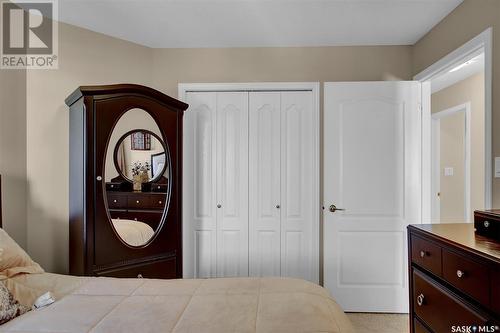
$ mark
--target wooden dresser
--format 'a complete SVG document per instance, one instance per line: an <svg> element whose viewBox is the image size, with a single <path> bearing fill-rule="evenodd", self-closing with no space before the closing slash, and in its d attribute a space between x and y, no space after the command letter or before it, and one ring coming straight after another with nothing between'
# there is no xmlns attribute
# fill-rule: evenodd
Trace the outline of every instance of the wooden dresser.
<svg viewBox="0 0 500 333"><path fill-rule="evenodd" d="M139 221L146 223L156 230L163 214L165 206L167 200L166 193L148 192L130 192L116 191L114 192L107 192L107 198L110 215L114 219L125 219Z"/></svg>
<svg viewBox="0 0 500 333"><path fill-rule="evenodd" d="M408 230L409 244L409 279L410 301L410 325L412 333L431 332L439 333L462 332L499 332L497 326L500 322L500 244L492 239L474 234L474 224L457 224L409 225Z"/></svg>

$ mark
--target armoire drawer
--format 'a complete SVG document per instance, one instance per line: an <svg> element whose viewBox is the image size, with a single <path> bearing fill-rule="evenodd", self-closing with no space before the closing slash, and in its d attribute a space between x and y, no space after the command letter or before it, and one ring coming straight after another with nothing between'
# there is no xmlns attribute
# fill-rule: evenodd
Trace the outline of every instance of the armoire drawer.
<svg viewBox="0 0 500 333"><path fill-rule="evenodd" d="M433 243L412 235L411 238L411 258L412 262L422 267L439 276L441 276L442 272L442 266L441 247Z"/></svg>
<svg viewBox="0 0 500 333"><path fill-rule="evenodd" d="M470 260L453 252L443 249L442 256L443 278L448 282L463 292L485 305L489 305L489 277L488 268L476 262Z"/></svg>
<svg viewBox="0 0 500 333"><path fill-rule="evenodd" d="M445 333L451 332L452 326L461 326L486 325L488 321L487 317L477 312L468 304L457 298L445 288L436 282L425 276L425 274L414 269L413 274L413 306L415 314L429 327L436 333Z"/></svg>
<svg viewBox="0 0 500 333"><path fill-rule="evenodd" d="M133 266L129 266L125 268L119 268L102 271L97 273L98 276L102 276L122 278L146 278L167 279L176 278L176 261L175 257L150 263L138 264Z"/></svg>

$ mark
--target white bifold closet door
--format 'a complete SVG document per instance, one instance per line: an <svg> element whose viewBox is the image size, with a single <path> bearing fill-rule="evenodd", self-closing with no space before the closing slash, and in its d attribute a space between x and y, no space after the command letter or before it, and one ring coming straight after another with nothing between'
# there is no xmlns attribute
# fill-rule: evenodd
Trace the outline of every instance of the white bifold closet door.
<svg viewBox="0 0 500 333"><path fill-rule="evenodd" d="M249 254L249 276L282 276L302 278L312 281L317 281L315 249L318 245L313 236L314 224L320 223L314 217L314 209L320 209L314 205L315 178L315 152L312 92L308 91L289 91L287 92L250 92L249 99L250 139L249 146L250 159L249 187L250 191Z"/></svg>
<svg viewBox="0 0 500 333"><path fill-rule="evenodd" d="M191 139L186 142L185 152L192 155L187 157L183 167L188 176L184 178L185 182L184 186L189 198L184 201L184 222L189 224L183 228L189 231L187 242L188 246L184 246L184 255L194 260L193 264L184 266L185 276L206 277L248 276L248 92L194 92L187 94L187 103L191 106L185 116L185 137Z"/></svg>
<svg viewBox="0 0 500 333"><path fill-rule="evenodd" d="M184 277L282 276L296 277L318 282L319 220L317 145L317 125L313 110L314 101L312 91L271 91L227 92L186 92L185 101L190 105L184 119L184 194L183 198L184 262Z"/></svg>

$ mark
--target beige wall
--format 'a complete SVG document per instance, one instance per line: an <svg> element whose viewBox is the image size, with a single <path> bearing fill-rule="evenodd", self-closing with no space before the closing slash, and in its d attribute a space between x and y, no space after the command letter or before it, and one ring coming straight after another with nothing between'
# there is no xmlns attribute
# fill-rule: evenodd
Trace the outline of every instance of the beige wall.
<svg viewBox="0 0 500 333"><path fill-rule="evenodd" d="M28 71L27 80L27 171L29 186L29 194L27 215L28 221L27 239L29 252L47 271L68 272L68 168L69 124L68 109L63 101L78 85L89 85L119 83L133 83L150 85L152 56L151 49L65 24L60 24L59 33L59 70L36 70Z"/></svg>
<svg viewBox="0 0 500 333"><path fill-rule="evenodd" d="M153 76L154 87L172 96L177 96L177 83L207 82L232 82L321 81L361 81L395 79L411 79L411 46L378 46L376 47L336 47L272 48L232 48L210 49L155 49L153 55L153 65L155 69Z"/></svg>
<svg viewBox="0 0 500 333"><path fill-rule="evenodd" d="M500 95L497 93L500 86L500 1L496 0L466 0L417 43L413 48L413 74L416 74L476 36L489 27L493 27L493 105L492 115L493 149L493 156L500 156ZM493 178L493 207L500 207L500 179Z"/></svg>
<svg viewBox="0 0 500 333"><path fill-rule="evenodd" d="M471 201L471 214L476 209L480 209L484 208L484 73L480 73L472 76L432 95L432 113L438 112L469 102L471 103L471 187L470 193ZM460 194L457 189L458 183L463 184L463 177L459 178L461 164L457 164L457 171L453 177L442 177L441 190L442 194L441 199L441 217L447 219L455 219L457 212L463 211L463 206L458 206ZM452 156L442 156L442 162L450 164ZM455 131L458 133L463 132L463 127L459 128L461 124L455 124ZM443 150L446 146L446 142L442 142L442 153L447 154ZM441 176L443 171L441 167ZM447 198L447 194L451 196Z"/></svg>
<svg viewBox="0 0 500 333"><path fill-rule="evenodd" d="M440 221L442 223L463 222L466 205L465 198L465 122L465 112L456 112L440 119ZM445 175L444 168L453 168L453 175Z"/></svg>
<svg viewBox="0 0 500 333"><path fill-rule="evenodd" d="M8 233L22 246L26 248L27 242L27 224L26 201L27 196L26 181L26 71L22 70L0 70L0 173L2 176L2 185L3 195L2 199L3 215L3 226Z"/></svg>

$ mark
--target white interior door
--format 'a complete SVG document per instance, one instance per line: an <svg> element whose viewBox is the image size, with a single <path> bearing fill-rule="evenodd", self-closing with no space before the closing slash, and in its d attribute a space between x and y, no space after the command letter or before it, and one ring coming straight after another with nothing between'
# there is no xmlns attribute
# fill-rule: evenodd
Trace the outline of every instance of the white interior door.
<svg viewBox="0 0 500 333"><path fill-rule="evenodd" d="M353 82L349 83L325 83L324 98L325 117L324 126L324 201L326 209L324 215L324 283L345 311L368 312L408 312L407 257L406 225L420 223L421 218L420 149L420 116L419 106L421 95L420 84L415 82ZM328 209L332 205L346 210L332 212Z"/></svg>
<svg viewBox="0 0 500 333"><path fill-rule="evenodd" d="M317 185L317 147L316 118L313 111L313 95L311 91L290 91L281 93L281 272L281 276L301 278L318 283L319 270L319 232L319 189Z"/></svg>
<svg viewBox="0 0 500 333"><path fill-rule="evenodd" d="M216 173L217 168L216 161L216 122L217 96L215 92L187 92L185 101L189 104L189 108L184 117L183 158L183 276L187 278L203 278L216 277L217 230Z"/></svg>
<svg viewBox="0 0 500 333"><path fill-rule="evenodd" d="M280 145L280 105L281 101L280 92L249 92L249 159L250 163L249 174L249 244L249 276L281 276L281 228L280 221L281 213L280 186L281 182Z"/></svg>
<svg viewBox="0 0 500 333"><path fill-rule="evenodd" d="M217 110L216 114L217 122L217 206L217 277L226 277L248 276L248 92L217 92Z"/></svg>

